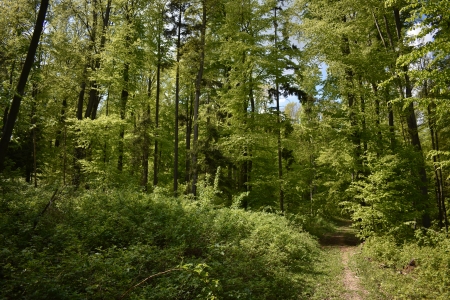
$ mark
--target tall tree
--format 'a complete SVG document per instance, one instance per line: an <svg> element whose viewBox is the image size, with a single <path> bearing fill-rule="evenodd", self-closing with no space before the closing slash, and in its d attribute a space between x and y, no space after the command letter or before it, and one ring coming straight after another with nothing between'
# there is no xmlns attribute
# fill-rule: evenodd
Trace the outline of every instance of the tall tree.
<svg viewBox="0 0 450 300"><path fill-rule="evenodd" d="M175 130L174 135L174 168L173 185L173 189L175 196L178 194L178 185L179 175L178 171L179 157L179 115L180 93L180 64L182 41L182 37L186 35L186 24L183 23L183 15L187 8L187 3L181 0L177 0L170 3L173 17L172 16L175 32L176 30L176 56L175 101L175 109L174 126Z"/></svg>
<svg viewBox="0 0 450 300"><path fill-rule="evenodd" d="M34 62L36 51L39 44L40 37L43 29L45 18L49 4L49 0L42 0L41 3L36 21L32 37L25 62L17 85L16 92L13 98L4 127L2 137L0 141L0 172L3 171L5 159L11 137L17 117L19 112L20 106L30 71Z"/></svg>
<svg viewBox="0 0 450 300"><path fill-rule="evenodd" d="M192 181L192 185L191 192L195 197L197 193L198 167L198 153L199 143L198 139L199 137L199 108L203 75L204 68L205 54L206 33L207 21L207 0L201 0L201 17L199 49L199 66L197 75L195 83L195 96L194 100L193 123L194 126L193 139L192 168L193 170Z"/></svg>

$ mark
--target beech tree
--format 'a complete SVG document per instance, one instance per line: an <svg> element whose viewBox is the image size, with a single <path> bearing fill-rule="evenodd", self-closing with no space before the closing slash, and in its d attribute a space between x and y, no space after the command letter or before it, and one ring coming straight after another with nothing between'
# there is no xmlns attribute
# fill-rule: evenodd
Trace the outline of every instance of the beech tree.
<svg viewBox="0 0 450 300"><path fill-rule="evenodd" d="M17 117L19 113L21 102L25 92L25 89L29 74L35 59L35 56L43 28L49 2L48 0L42 0L40 6L33 33L28 51L17 86L15 93L7 114L5 113L6 118L4 118L6 121L3 126L2 137L0 141L0 171L3 171L5 159L7 153L8 147Z"/></svg>
<svg viewBox="0 0 450 300"><path fill-rule="evenodd" d="M249 209L267 207L287 214L300 213L315 217L346 210L366 234L381 234L398 227L408 232L415 223L427 227L434 220L442 227L447 227L448 189L445 183L448 162L447 103L448 89L446 3L394 1L276 1L272 0L172 1L73 0L54 3L38 50L39 60L31 70L30 84L22 89L22 106L13 132L14 150L5 156L12 170L19 170L27 182L61 182L87 188L107 185L126 184L149 192L149 180L154 188L198 196L197 186L203 186L213 173L217 176L217 189L223 191L213 199L217 205L236 205ZM0 89L3 135L7 134L14 112L11 101L28 46L28 38L35 22L34 15L1 6L6 18L1 19L0 70ZM320 78L320 66L326 66L326 77ZM432 35L426 43L419 40ZM295 101L283 107L285 100Z"/></svg>

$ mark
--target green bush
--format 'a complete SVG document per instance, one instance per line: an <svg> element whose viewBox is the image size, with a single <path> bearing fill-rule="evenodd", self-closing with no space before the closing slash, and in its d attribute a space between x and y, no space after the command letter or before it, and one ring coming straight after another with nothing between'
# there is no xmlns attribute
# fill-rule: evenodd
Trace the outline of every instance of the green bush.
<svg viewBox="0 0 450 300"><path fill-rule="evenodd" d="M358 259L359 269L363 272L366 283L373 288L376 293L381 293L384 298L429 299L450 299L450 239L446 237L446 234L428 230L425 232L420 230L416 232L416 241L403 244L399 244L395 243L393 238L385 237L373 237L368 239L363 246L363 250Z"/></svg>
<svg viewBox="0 0 450 300"><path fill-rule="evenodd" d="M0 236L1 240L0 261L2 288L0 292L0 299L117 299L132 287L150 276L155 275L131 290L123 298L136 299L295 299L312 292L312 279L320 253L316 240L284 217L262 212L251 212L233 208L216 208L205 199L196 201L168 197L161 189L150 195L132 191L113 190L59 191L53 203L39 219L38 217L53 194L53 190L44 188L34 189L24 187L20 192L5 191L0 205L1 211ZM211 190L204 197L211 197Z"/></svg>

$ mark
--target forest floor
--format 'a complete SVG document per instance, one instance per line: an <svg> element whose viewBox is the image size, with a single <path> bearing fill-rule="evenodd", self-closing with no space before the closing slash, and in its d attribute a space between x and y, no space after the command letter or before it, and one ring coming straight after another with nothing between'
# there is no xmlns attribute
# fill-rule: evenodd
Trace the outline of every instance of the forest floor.
<svg viewBox="0 0 450 300"><path fill-rule="evenodd" d="M352 269L352 257L359 249L360 240L355 235L354 230L350 227L352 222L344 220L338 220L336 231L331 233L326 234L319 240L322 247L328 254L331 258L328 262L328 268L330 271L328 282L323 282L323 287L318 290L317 298L326 299L337 299L354 300L365 299L368 293L361 285L358 277Z"/></svg>

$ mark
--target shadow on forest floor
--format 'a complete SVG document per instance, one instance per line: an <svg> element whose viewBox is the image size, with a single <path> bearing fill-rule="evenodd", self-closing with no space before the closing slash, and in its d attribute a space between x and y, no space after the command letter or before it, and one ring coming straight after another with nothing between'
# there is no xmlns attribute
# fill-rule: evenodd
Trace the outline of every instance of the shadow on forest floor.
<svg viewBox="0 0 450 300"><path fill-rule="evenodd" d="M352 222L349 220L337 219L333 221L336 225L336 231L324 234L319 240L321 246L355 246L361 243L359 238L355 236L355 230L351 226Z"/></svg>

